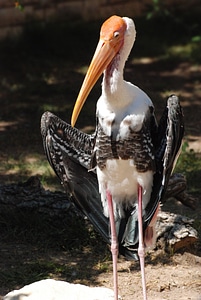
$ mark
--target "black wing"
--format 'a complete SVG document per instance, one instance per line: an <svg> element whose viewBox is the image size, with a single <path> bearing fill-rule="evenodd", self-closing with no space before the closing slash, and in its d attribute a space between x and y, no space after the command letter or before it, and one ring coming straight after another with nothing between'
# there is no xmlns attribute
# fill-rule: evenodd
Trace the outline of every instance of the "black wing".
<svg viewBox="0 0 201 300"><path fill-rule="evenodd" d="M182 110L177 96L173 95L168 98L167 103L161 118L159 122L158 128L154 128L154 137L153 139L155 151L155 155L156 171L154 175L152 192L150 200L145 210L145 214L143 219L144 232L152 220L152 219L158 207L159 203L163 201L165 192L168 184L169 179L173 171L176 160L179 153L184 132L184 126ZM133 251L136 251L138 246L138 223L136 213L136 209L134 209L125 213L126 219L120 233L122 236L122 243L126 248L133 249Z"/></svg>
<svg viewBox="0 0 201 300"><path fill-rule="evenodd" d="M58 176L68 195L77 208L83 213L84 213L107 242L109 243L108 219L103 214L102 206L98 189L97 175L93 171L89 172L94 142L94 136L86 134L72 127L50 112L45 112L41 119L41 131L44 149L49 162L56 174Z"/></svg>
<svg viewBox="0 0 201 300"><path fill-rule="evenodd" d="M89 135L79 131L49 112L43 114L41 121L41 130L45 152L52 167L60 179L70 197L77 207L85 214L107 242L110 243L109 229L109 219L104 216L98 186L97 177L95 171L89 172L93 152L95 135ZM156 165L157 169L154 178L153 190L150 201L146 208L146 212L144 218L144 230L149 225L160 201L162 201L169 179L173 169L175 160L179 151L184 131L183 118L178 98L173 95L168 98L167 105L161 118L154 141L156 152ZM120 253L131 259L136 259L136 251L138 240L138 226L136 218L131 210L125 211L125 219L120 220L119 229L119 247Z"/></svg>
<svg viewBox="0 0 201 300"><path fill-rule="evenodd" d="M182 110L177 96L171 95L167 101L167 105L165 109L159 122L157 135L157 139L155 147L156 151L155 157L156 163L156 172L154 176L153 188L150 201L146 208L145 223L148 225L159 203L163 201L164 195L168 185L169 179L172 173L177 159L179 154L184 133L184 123Z"/></svg>

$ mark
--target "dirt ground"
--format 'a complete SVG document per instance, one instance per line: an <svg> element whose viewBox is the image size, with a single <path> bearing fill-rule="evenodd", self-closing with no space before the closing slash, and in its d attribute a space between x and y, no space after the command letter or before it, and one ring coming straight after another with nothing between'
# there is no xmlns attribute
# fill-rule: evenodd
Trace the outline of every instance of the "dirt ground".
<svg viewBox="0 0 201 300"><path fill-rule="evenodd" d="M151 256L151 260L146 258L146 275L148 300L177 300L178 298L184 300L201 300L201 259L200 254L193 254L187 251L169 256L157 250ZM48 257L46 252L46 259L62 262L64 264L71 262L71 274L64 276L56 276L50 273L47 277L77 283L85 284L89 286L104 286L112 289L112 264L109 258L107 262L107 271L97 272L90 268L90 261L95 259L95 253L89 254L87 259L84 262L78 255L69 255L68 253L60 251L52 251L49 248ZM141 276L138 262L133 262L125 261L124 258L119 258L118 265L118 272L119 294L124 300L139 299L143 299L142 295ZM33 255L37 255L36 247L18 243L13 245L7 244L1 244L1 266L13 269L18 264L19 255L23 257L23 261L28 261L33 259ZM0 300L11 289L0 286ZM79 279L87 269L86 279ZM16 285L12 288L18 289L24 285ZM27 275L23 273L22 277Z"/></svg>
<svg viewBox="0 0 201 300"><path fill-rule="evenodd" d="M66 114L69 118L72 107L72 102L66 105L66 94L74 100L79 89L83 76L80 72L72 71L72 65L65 65L60 58L54 67L43 60L40 65L39 58L33 56L26 66L22 63L26 53L19 57L17 53L7 70L8 59L2 63L1 78L2 89L0 94L2 105L2 113L0 125L1 138L0 155L0 162L4 165L5 161L9 161L9 155L13 155L13 160L34 151L40 154L40 159L45 160L39 131L40 117L46 107L62 117ZM72 269L66 274L50 271L46 273L46 277L92 285L98 285L112 288L112 268L110 256L99 255L97 260L97 245L88 255L72 253L61 249L49 246L47 250L42 249L32 240L21 240L16 232L16 239L3 239L0 243L0 265L1 271L0 278L3 283L0 287L0 299L10 290L22 287L27 281L26 277L31 274L19 274L20 264L32 263L33 257L39 261L47 260L56 262L62 265L71 263ZM185 139L200 158L201 140L201 65L185 61L169 63L162 62L151 58L141 58L127 64L126 78L144 89L152 98L156 99L157 115L161 112L164 103L161 99L174 92L180 96L184 111L186 127ZM177 253L166 254L158 250L150 254L146 259L146 268L148 300L201 300L201 246L200 241L198 244ZM119 292L124 300L142 299L141 279L138 262L129 262L120 257L118 264ZM193 195L199 199L195 212L177 203L168 202L163 209L189 216L200 222L201 208L200 190L196 190ZM3 168L0 175L1 183L6 183L12 181L19 181L20 173L8 172ZM78 127L91 126L90 120L83 114ZM41 269L33 270L34 281L40 280ZM9 279L14 273L21 278L20 285ZM40 72L41 80L37 80L34 76L38 76L40 68L47 69ZM35 84L34 89L30 88L28 81ZM91 101L84 111L91 110ZM106 269L101 265L105 259ZM92 261L96 263L96 268L92 267ZM60 102L60 108L55 109ZM98 268L98 258L101 262ZM72 88L73 81L77 82ZM85 273L84 280L82 275L83 271Z"/></svg>
<svg viewBox="0 0 201 300"><path fill-rule="evenodd" d="M201 299L201 292L200 288L201 276L200 272L201 262L200 257L185 252L183 255L179 254L175 254L171 261L171 262L165 264L159 261L155 265L149 264L146 267L146 274L148 299L153 300L165 300L170 299L174 300L178 299L186 300L190 299L193 300L197 300ZM123 299L142 299L142 292L140 272L136 270L130 262L121 262L119 265L119 293ZM99 277L101 284L111 288L111 277L105 277L105 275Z"/></svg>

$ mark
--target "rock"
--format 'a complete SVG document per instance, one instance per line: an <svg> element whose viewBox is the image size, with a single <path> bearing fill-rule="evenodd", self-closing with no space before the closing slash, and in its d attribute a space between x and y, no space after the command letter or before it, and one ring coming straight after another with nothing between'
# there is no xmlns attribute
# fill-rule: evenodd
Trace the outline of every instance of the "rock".
<svg viewBox="0 0 201 300"><path fill-rule="evenodd" d="M112 290L104 287L89 287L84 285L78 284L74 284L62 281L58 281L53 279L47 279L39 281L30 284L25 286L19 290L15 290L10 292L5 296L4 296L3 300L110 300L114 299L114 294Z"/></svg>
<svg viewBox="0 0 201 300"><path fill-rule="evenodd" d="M193 224L194 220L184 216L177 214L161 211L158 215L158 219L156 224L157 240L157 246L164 249L169 252L176 251L182 248L188 247L194 243L198 240L198 234L196 230L191 226Z"/></svg>

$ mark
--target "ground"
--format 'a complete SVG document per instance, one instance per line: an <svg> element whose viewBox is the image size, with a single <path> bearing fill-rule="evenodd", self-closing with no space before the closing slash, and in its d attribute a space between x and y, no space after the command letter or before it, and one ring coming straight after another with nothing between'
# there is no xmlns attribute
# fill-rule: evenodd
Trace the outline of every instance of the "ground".
<svg viewBox="0 0 201 300"><path fill-rule="evenodd" d="M1 45L1 68L0 72L1 82L0 98L1 104L0 127L1 138L0 149L0 179L2 184L25 180L32 175L39 175L45 187L52 189L60 189L59 183L48 165L42 146L40 134L40 117L45 110L50 110L65 120L69 121L73 105L79 90L85 71L96 45L99 24L95 24L92 29L89 23L75 26L60 27L56 30L54 26L43 32L37 28L29 31L20 44L14 42ZM5 207L1 207L0 214L1 241L0 246L0 298L11 290L44 278L52 278L91 285L99 285L112 288L112 269L110 252L100 236L94 232L86 220L79 219L80 224L69 220L68 216L64 216L62 220L39 215L35 212L26 211L8 212ZM201 141L201 121L200 117L201 97L201 67L196 42L188 43L187 40L197 35L192 31L185 31L186 27L177 21L177 27L168 28L167 37L162 36L160 31L156 37L149 25L137 20L138 30L136 46L127 64L125 75L126 79L138 85L150 95L156 108L156 115L160 116L167 96L174 93L180 96L185 118L185 133L183 154L179 169L187 176L189 192L198 199L195 212L172 200L165 204L164 209L189 216L195 219L194 227L201 233L200 215L201 211L200 191L201 169L200 157ZM201 245L200 241L195 245L175 253L166 253L160 250L149 253L146 258L146 267L148 298L156 300L166 299L167 300L186 299L196 300L201 299ZM119 271L119 292L123 299L142 299L141 280L138 262L129 262L119 257L118 267ZM95 102L93 98L98 99L100 81L92 93L77 124L80 129L93 130ZM65 41L67 34L69 39L75 34L76 38L69 43ZM88 41L89 33L93 37Z"/></svg>

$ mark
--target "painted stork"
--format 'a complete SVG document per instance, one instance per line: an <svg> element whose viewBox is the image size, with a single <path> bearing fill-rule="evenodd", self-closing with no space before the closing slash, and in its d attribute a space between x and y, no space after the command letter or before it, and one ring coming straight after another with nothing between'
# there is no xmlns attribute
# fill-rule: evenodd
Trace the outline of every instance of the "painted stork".
<svg viewBox="0 0 201 300"><path fill-rule="evenodd" d="M101 28L99 42L83 83L74 108L71 121L72 127L47 111L42 117L41 124L41 130L46 154L50 163L68 191L70 191L73 200L80 209L85 213L107 241L111 238L111 248L113 263L114 289L115 300L118 299L117 264L118 250L128 257L135 258L137 248L140 262L142 276L143 298L147 299L144 264L145 248L154 244L154 226L160 202L165 192L181 143L183 135L183 117L178 97L174 95L169 97L163 114L157 126L154 114L154 107L149 97L139 88L123 79L123 69L134 42L136 34L134 21L126 17L113 16L104 22ZM102 93L97 103L97 126L94 135L88 135L74 128L75 122L88 95L103 72ZM107 232L108 217L110 221L110 237ZM104 212L105 218L102 213L102 206ZM100 202L99 192L102 198Z"/></svg>

